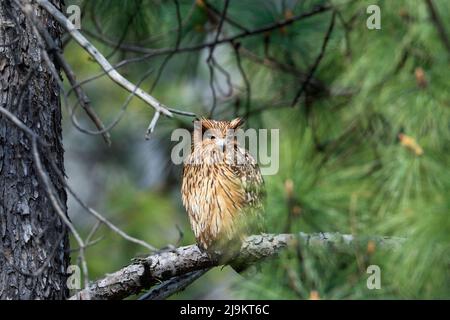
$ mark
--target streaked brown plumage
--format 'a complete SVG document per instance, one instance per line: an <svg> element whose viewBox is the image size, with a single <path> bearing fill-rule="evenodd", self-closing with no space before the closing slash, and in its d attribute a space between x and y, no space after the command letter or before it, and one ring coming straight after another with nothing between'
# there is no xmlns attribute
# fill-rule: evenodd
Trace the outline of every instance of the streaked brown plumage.
<svg viewBox="0 0 450 320"><path fill-rule="evenodd" d="M183 203L188 213L191 225L197 241L200 248L210 253L218 253L223 256L235 254L235 249L239 249L242 238L248 235L261 231L263 218L262 213L263 209L262 200L264 192L264 183L258 165L255 160L245 149L240 146L235 138L230 135L230 131L239 128L243 122L240 118L229 121L201 120L201 130L194 130L194 141L191 154L185 159L183 171L182 194Z"/></svg>

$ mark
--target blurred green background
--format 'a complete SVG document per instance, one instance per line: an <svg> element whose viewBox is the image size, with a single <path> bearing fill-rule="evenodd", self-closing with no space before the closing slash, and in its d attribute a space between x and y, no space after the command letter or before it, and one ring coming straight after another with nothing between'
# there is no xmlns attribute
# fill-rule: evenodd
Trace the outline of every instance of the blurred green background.
<svg viewBox="0 0 450 320"><path fill-rule="evenodd" d="M450 116L449 71L450 54L437 30L426 1L357 1L231 0L222 30L223 37L259 28L312 10L315 6L331 4L337 13L326 49L309 85L293 108L292 101L319 54L332 17L331 10L276 30L239 39L239 57L228 42L214 48L214 78L217 104L213 118L230 119L236 115L245 116L247 128L280 128L280 166L277 175L266 176L268 233L295 232L338 232L360 236L381 235L407 237L406 243L398 251L384 251L377 248L356 248L351 252L329 249L292 248L276 259L262 263L259 272L242 278L229 268L215 268L172 299L238 298L295 299L450 298L450 172L449 168ZM177 116L173 119L162 118L150 140L143 138L154 111L134 97L120 121L111 131L112 144L109 148L99 135L91 136L78 131L65 113L64 140L68 181L86 202L130 234L157 247L193 244L194 240L180 196L181 166L172 164L170 134L176 128L192 128L192 118ZM183 31L178 34L176 1L119 0L66 1L66 5L77 4L82 8L81 30L113 64L145 55L134 48L173 48L179 39L179 48L201 44L215 39L224 1L178 1ZM150 57L121 67L119 71L134 83L142 82L141 87L169 106L207 116L213 105L207 49ZM126 241L102 225L92 238L99 241L86 251L91 281L128 264L133 257L147 253L144 248ZM83 86L93 106L107 125L116 118L128 94L105 76ZM81 81L102 71L77 44L70 40L65 47L65 56ZM72 220L85 237L96 222L70 198L69 210ZM369 30L366 26L367 6L377 4L381 10L381 30ZM450 1L434 0L433 4L448 34L450 30ZM381 267L381 290L369 290L366 285L368 265ZM83 127L95 129L79 107L75 114ZM77 255L75 251L71 259L76 263ZM72 105L76 101L72 95L69 100Z"/></svg>

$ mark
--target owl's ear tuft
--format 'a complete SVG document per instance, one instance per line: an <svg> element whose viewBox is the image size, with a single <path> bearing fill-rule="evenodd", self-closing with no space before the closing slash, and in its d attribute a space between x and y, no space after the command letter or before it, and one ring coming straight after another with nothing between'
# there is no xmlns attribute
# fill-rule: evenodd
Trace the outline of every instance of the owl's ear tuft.
<svg viewBox="0 0 450 320"><path fill-rule="evenodd" d="M232 129L236 129L240 127L245 123L244 119L240 118L236 118L234 119L230 122L229 127Z"/></svg>
<svg viewBox="0 0 450 320"><path fill-rule="evenodd" d="M200 119L202 128L204 130L212 129L214 126L214 124L212 120L207 119L203 117Z"/></svg>

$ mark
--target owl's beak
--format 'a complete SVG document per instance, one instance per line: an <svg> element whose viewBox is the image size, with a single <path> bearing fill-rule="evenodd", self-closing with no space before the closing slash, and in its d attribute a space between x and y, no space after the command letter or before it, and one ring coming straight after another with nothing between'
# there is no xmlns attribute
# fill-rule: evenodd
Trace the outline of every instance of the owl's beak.
<svg viewBox="0 0 450 320"><path fill-rule="evenodd" d="M224 139L216 139L216 143L217 147L219 147L222 152L224 152L226 144L226 140Z"/></svg>

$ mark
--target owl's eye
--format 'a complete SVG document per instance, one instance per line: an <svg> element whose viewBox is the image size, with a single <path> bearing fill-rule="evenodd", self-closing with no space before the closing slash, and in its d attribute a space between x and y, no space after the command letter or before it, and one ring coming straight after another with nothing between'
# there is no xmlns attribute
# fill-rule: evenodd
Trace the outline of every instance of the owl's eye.
<svg viewBox="0 0 450 320"><path fill-rule="evenodd" d="M211 137L210 135L210 139L213 140L216 138L213 134Z"/></svg>

